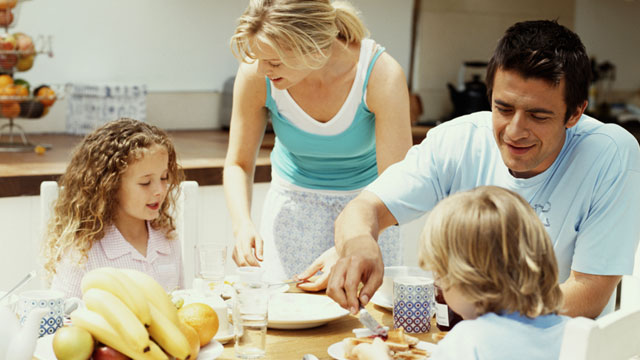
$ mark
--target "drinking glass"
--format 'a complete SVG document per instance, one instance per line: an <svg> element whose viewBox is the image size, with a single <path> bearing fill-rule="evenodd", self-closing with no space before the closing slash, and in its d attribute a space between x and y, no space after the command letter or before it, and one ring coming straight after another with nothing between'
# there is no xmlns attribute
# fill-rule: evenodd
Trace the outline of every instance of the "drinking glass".
<svg viewBox="0 0 640 360"><path fill-rule="evenodd" d="M266 351L266 333L268 318L268 302L269 296L267 283L261 282L253 282L249 283L240 281L234 284L235 295L233 313L235 344L235 351L236 357L243 359L255 359L265 357Z"/></svg>
<svg viewBox="0 0 640 360"><path fill-rule="evenodd" d="M227 245L219 243L201 243L196 245L195 254L195 276L198 281L200 289L206 293L221 293L225 275L225 268L227 252Z"/></svg>

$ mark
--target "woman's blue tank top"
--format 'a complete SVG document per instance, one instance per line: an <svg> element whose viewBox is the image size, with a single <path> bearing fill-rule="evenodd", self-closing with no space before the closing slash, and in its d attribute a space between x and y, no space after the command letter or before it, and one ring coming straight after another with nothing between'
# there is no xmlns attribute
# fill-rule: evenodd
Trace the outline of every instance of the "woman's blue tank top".
<svg viewBox="0 0 640 360"><path fill-rule="evenodd" d="M375 141L375 115L367 107L364 101L365 92L372 68L384 48L379 48L369 63L360 98L360 102L353 121L347 129L335 135L321 135L308 132L301 129L281 115L272 96L270 80L266 77L267 96L265 105L269 111L276 138L271 157L272 170L282 179L295 185L311 189L336 190L353 190L362 188L375 180L378 174Z"/></svg>

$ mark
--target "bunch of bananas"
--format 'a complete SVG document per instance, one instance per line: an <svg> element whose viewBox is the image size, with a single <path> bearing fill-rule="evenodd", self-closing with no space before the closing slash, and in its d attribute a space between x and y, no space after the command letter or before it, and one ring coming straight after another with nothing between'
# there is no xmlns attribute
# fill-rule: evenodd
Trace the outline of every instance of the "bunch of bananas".
<svg viewBox="0 0 640 360"><path fill-rule="evenodd" d="M72 324L85 329L98 341L134 359L168 359L167 353L177 359L196 359L198 349L193 349L182 331L176 308L162 286L149 275L133 270L104 267L87 272L82 280L81 287L86 308L77 309L71 315Z"/></svg>

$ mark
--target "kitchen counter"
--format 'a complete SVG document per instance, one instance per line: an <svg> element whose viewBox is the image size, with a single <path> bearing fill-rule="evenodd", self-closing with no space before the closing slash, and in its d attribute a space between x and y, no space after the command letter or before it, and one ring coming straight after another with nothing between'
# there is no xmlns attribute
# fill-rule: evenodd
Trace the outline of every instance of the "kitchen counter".
<svg viewBox="0 0 640 360"><path fill-rule="evenodd" d="M41 182L47 180L56 180L65 170L74 147L82 140L82 136L78 136L63 134L49 134L39 135L29 134L28 139L35 144L49 144L53 147L41 156L33 152L23 153L0 152L0 197L31 195L38 195ZM203 130L191 131L169 131L176 148L180 165L184 168L187 180L196 180L201 186L222 184L222 170L228 142L228 132L221 130ZM269 182L271 170L269 155L274 142L274 133L266 133L256 163L255 182ZM433 126L413 126L412 131L414 145L420 143L424 138L427 132ZM640 123L633 122L622 125L638 139L640 138Z"/></svg>
<svg viewBox="0 0 640 360"><path fill-rule="evenodd" d="M33 144L51 145L51 149L46 151L44 155L39 155L34 152L0 152L0 197L31 195L39 195L40 182L48 180L57 180L65 170L70 159L74 147L82 140L83 136L63 134L29 134L28 138ZM196 181L201 185L222 185L222 170L227 149L228 139L228 131L218 130L167 131L173 140L177 152L179 164L183 167L187 179ZM274 133L266 133L256 161L255 182L269 182L271 178L271 169L269 155L274 143ZM414 128L414 143L421 141L430 127L425 125Z"/></svg>

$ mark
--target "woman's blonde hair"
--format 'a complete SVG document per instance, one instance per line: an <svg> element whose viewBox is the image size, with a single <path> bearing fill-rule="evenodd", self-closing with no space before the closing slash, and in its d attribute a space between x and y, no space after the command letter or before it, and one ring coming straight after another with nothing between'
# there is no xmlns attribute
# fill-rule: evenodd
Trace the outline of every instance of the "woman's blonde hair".
<svg viewBox="0 0 640 360"><path fill-rule="evenodd" d="M174 208L180 184L184 177L182 169L178 166L175 149L168 135L161 129L133 119L123 118L104 125L85 137L73 151L72 158L65 172L59 179L59 195L55 203L52 216L49 221L43 248L45 260L45 269L50 276L55 274L56 266L65 254L80 254L79 263L86 261L88 252L94 244L104 236L105 225L111 224L118 204L117 198L122 176L130 164L142 158L152 146L159 145L168 152L168 194L159 211L159 217L150 222L151 228L163 230L168 238L173 238L175 224L169 212L169 208Z"/></svg>
<svg viewBox="0 0 640 360"><path fill-rule="evenodd" d="M530 205L516 193L499 187L483 186L470 191L455 194L441 201L428 216L420 241L419 256L420 266L434 272L443 288L456 286L467 300L474 303L478 315L490 312L518 312L531 318L560 311L562 304L562 294L558 282L558 273L555 255L550 239L543 225Z"/></svg>
<svg viewBox="0 0 640 360"><path fill-rule="evenodd" d="M257 58L251 47L253 39L272 47L286 66L295 68L300 66L291 62L292 58L298 60L304 68L319 69L326 63L330 54L328 50L336 38L343 40L346 44L359 43L364 37L368 35L368 31L359 17L356 9L347 1L313 0L250 0L249 4L242 16L238 20L238 24L234 34L231 39L231 48L235 56L240 60L246 62L252 62Z"/></svg>

